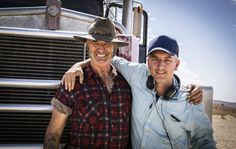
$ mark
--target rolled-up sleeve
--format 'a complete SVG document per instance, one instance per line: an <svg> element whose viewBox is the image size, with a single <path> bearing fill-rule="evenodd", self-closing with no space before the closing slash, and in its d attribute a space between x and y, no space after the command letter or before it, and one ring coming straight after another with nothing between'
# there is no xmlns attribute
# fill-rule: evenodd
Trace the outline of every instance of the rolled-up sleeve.
<svg viewBox="0 0 236 149"><path fill-rule="evenodd" d="M51 105L58 111L65 114L70 115L72 112L72 107L74 102L74 98L72 97L74 97L72 93L64 89L64 86L60 85L56 92L56 93L51 102Z"/></svg>
<svg viewBox="0 0 236 149"><path fill-rule="evenodd" d="M51 102L51 104L55 109L56 107L56 110L67 115L71 115L72 111L73 110L69 107L68 107L62 103L57 99L54 97Z"/></svg>

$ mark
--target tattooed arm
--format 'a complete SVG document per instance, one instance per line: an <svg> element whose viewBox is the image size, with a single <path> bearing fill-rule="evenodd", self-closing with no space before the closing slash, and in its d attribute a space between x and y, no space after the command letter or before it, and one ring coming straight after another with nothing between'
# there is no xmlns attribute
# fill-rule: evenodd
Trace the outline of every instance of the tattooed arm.
<svg viewBox="0 0 236 149"><path fill-rule="evenodd" d="M58 149L60 141L61 136L63 131L66 124L67 118L68 120L68 115L62 113L58 111L54 108L53 110L51 119L46 132L44 142L44 149Z"/></svg>

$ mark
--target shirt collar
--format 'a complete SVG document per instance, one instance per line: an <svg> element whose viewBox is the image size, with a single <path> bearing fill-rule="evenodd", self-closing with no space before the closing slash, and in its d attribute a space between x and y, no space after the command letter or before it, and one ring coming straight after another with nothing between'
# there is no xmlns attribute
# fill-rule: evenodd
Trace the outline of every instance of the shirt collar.
<svg viewBox="0 0 236 149"><path fill-rule="evenodd" d="M87 78L90 79L95 76L99 76L98 75L93 69L90 63L86 66L85 65L84 72L87 72L85 73ZM114 66L112 64L110 65L111 69L111 73L113 77L115 77L119 74L118 73Z"/></svg>

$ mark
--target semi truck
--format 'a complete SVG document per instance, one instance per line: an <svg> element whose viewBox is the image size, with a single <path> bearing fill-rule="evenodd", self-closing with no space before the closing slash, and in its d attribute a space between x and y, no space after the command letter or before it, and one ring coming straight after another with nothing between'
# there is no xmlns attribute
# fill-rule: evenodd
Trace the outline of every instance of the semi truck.
<svg viewBox="0 0 236 149"><path fill-rule="evenodd" d="M53 0L26 0L22 1L12 0L2 0L0 3L0 97L0 148L13 148L19 149L42 148L45 132L51 116L52 109L50 102L54 95L64 73L76 62L84 60L88 57L84 43L74 40L73 36L83 32L87 32L90 25L96 17L108 17L114 21L117 33L121 34L120 38L129 42L129 46L118 49L117 55L123 56L129 60L144 63L146 62L148 16L140 1L128 0ZM204 102L207 108L209 117L211 117L212 101L212 87L203 87L204 91ZM62 136L61 147L66 142L70 127L67 124Z"/></svg>
<svg viewBox="0 0 236 149"><path fill-rule="evenodd" d="M145 62L145 58L147 38L147 14L142 8L142 3L129 0L121 1L103 0L64 0L66 1L52 0L43 1L35 0L26 0L22 1L12 0L4 0L0 2L0 65L0 148L42 148L45 132L51 116L52 109L50 102L55 92L61 81L63 74L76 62L84 60L88 57L84 44L73 39L76 34L83 32L87 32L90 25L96 17L103 16L114 20L117 33L123 35L119 37L131 43L127 48L119 49L117 54L124 56L130 60L141 62ZM69 125L67 124L62 137L62 145L66 142L69 131ZM129 50L134 48L135 51Z"/></svg>

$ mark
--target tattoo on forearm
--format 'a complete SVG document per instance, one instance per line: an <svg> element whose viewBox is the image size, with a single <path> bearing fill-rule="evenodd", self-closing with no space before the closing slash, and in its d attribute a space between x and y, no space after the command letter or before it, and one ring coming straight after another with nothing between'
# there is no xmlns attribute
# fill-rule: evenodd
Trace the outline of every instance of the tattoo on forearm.
<svg viewBox="0 0 236 149"><path fill-rule="evenodd" d="M44 144L44 149L56 149L57 147L57 143L56 136L54 136L54 135L49 133L49 135L48 133L45 137Z"/></svg>

